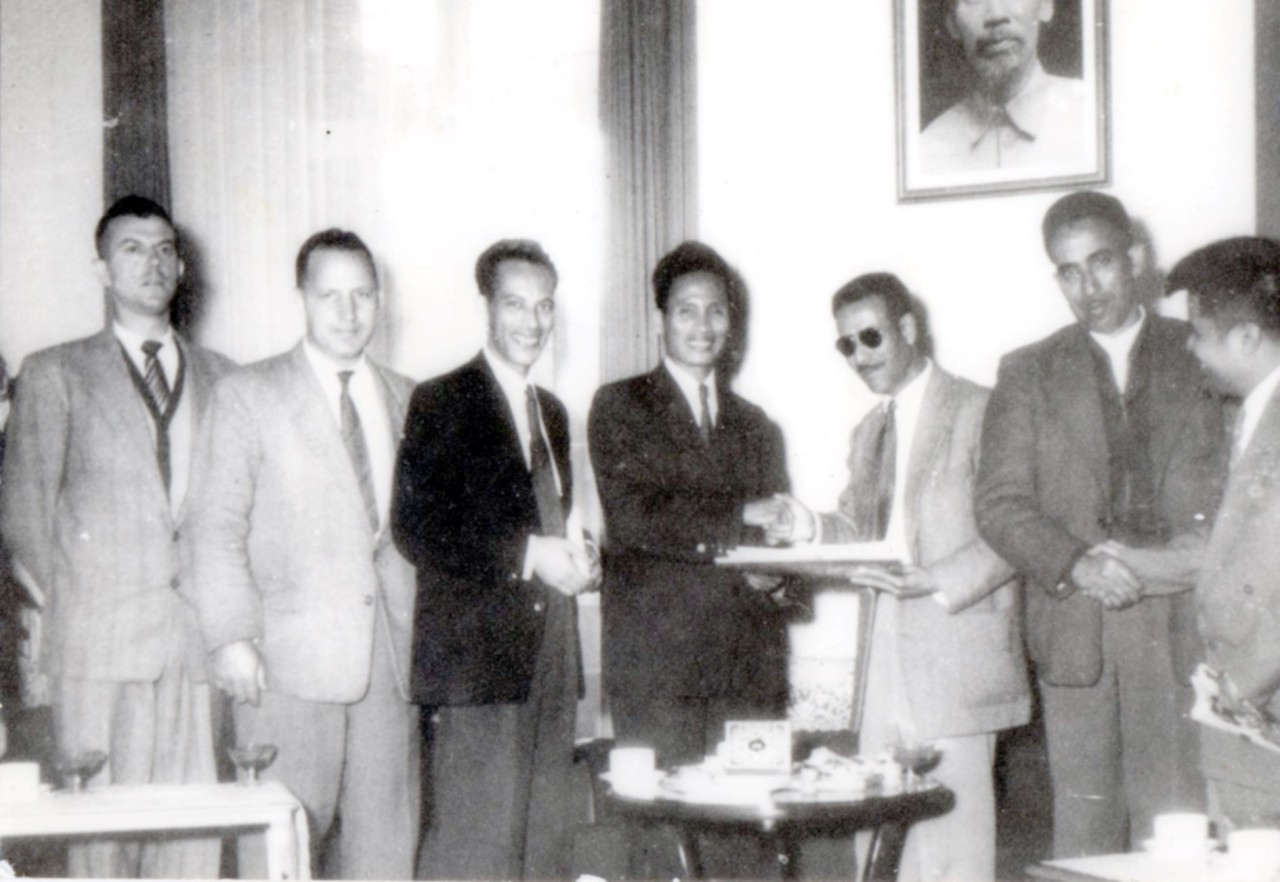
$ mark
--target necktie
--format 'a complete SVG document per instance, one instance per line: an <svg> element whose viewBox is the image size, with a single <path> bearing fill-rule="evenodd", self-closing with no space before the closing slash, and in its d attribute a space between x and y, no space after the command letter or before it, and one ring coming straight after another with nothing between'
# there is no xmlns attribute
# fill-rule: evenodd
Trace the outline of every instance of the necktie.
<svg viewBox="0 0 1280 882"><path fill-rule="evenodd" d="M538 405L534 388L526 385L526 404L530 433L530 467L541 526L541 535L565 537L565 519L548 446L543 435Z"/></svg>
<svg viewBox="0 0 1280 882"><path fill-rule="evenodd" d="M894 411L894 402L891 398L884 409L873 453L874 487L869 514L875 540L886 538L892 505L896 476L896 423Z"/></svg>
<svg viewBox="0 0 1280 882"><path fill-rule="evenodd" d="M379 523L379 517L377 503L373 485L370 462L360 419L349 393L349 382L352 376L353 371L340 371L337 375L341 384L340 399L340 420L342 436L358 480L368 519L371 529L376 533Z"/></svg>
<svg viewBox="0 0 1280 882"><path fill-rule="evenodd" d="M704 382L699 384L699 395L701 407L701 412L699 426L699 434L704 444L710 444L712 427L712 420L709 403L709 386Z"/></svg>
<svg viewBox="0 0 1280 882"><path fill-rule="evenodd" d="M144 353L144 383L156 406L156 410L162 413L167 409L170 397L170 388L164 373L164 370L156 355L163 344L159 341L147 340L142 343L141 347Z"/></svg>
<svg viewBox="0 0 1280 882"><path fill-rule="evenodd" d="M176 408L177 396L172 392L165 376L162 364L158 360L157 354L164 344L160 341L148 340L140 344L144 355L144 375L139 379L132 361L126 359L135 383L139 388L155 424L156 440L156 457L164 487L169 490L171 479L170 448L168 432L168 425ZM178 382L180 393L183 372L180 363Z"/></svg>

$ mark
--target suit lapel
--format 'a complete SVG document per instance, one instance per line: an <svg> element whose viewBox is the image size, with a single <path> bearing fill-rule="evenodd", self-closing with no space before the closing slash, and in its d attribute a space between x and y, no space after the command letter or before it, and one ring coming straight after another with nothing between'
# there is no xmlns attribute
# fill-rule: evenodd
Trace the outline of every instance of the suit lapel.
<svg viewBox="0 0 1280 882"><path fill-rule="evenodd" d="M303 346L300 342L287 357L288 386L295 391L291 398L293 406L290 417L300 436L315 452L318 458L331 464L330 472L349 499L343 510L360 513L360 517L354 519L369 529L363 496L339 427L319 381L306 356Z"/></svg>
<svg viewBox="0 0 1280 882"><path fill-rule="evenodd" d="M1228 540L1235 526L1250 520L1257 506L1267 502L1276 483L1280 481L1280 388L1272 396L1250 441L1231 471L1218 520L1220 527L1214 531L1215 545Z"/></svg>
<svg viewBox="0 0 1280 882"><path fill-rule="evenodd" d="M486 400L479 403L484 411L492 415L496 429L494 437L502 437L507 448L507 456L514 463L518 462L527 475L528 466L511 407L498 381L482 352L470 363L478 375L479 387L485 391Z"/></svg>
<svg viewBox="0 0 1280 882"><path fill-rule="evenodd" d="M1052 385L1045 386L1045 393L1066 432L1075 438L1074 449L1089 462L1092 471L1106 499L1110 481L1108 459L1109 447L1103 421L1101 393L1098 387L1098 378L1086 330L1076 327L1064 345L1052 355L1056 363L1047 366L1045 376L1053 378Z"/></svg>
<svg viewBox="0 0 1280 882"><path fill-rule="evenodd" d="M918 518L924 490L942 445L953 424L955 407L952 378L935 364L924 395L907 462L904 498L906 534L915 560L919 560L919 523Z"/></svg>
<svg viewBox="0 0 1280 882"><path fill-rule="evenodd" d="M665 366L660 364L652 373L655 401L669 429L670 436L687 449L700 449L703 445L695 417L686 398ZM726 419L733 419L732 406L725 407L729 397L723 390L719 390L717 431L726 428Z"/></svg>
<svg viewBox="0 0 1280 882"><path fill-rule="evenodd" d="M118 340L109 327L93 338L93 342L89 350L90 372L96 379L94 390L96 402L107 423L114 426L124 440L121 449L135 451L154 460L155 443L152 432L152 419L130 375L123 351ZM168 500L158 468L148 471L153 477L153 490L168 508Z"/></svg>
<svg viewBox="0 0 1280 882"><path fill-rule="evenodd" d="M174 338L181 353L185 370L183 395L187 397L191 409L192 431L195 432L207 403L213 380L193 355L190 344L175 332Z"/></svg>

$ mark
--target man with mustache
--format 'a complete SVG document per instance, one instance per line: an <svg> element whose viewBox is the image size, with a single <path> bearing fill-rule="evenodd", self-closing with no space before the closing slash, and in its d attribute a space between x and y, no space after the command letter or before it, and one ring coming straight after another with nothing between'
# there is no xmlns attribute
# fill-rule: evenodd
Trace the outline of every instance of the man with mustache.
<svg viewBox="0 0 1280 882"><path fill-rule="evenodd" d="M1044 217L1042 236L1060 288L1077 320L1049 337L1005 356L985 416L975 504L979 529L989 545L1021 573L1025 586L1027 644L1040 685L1054 801L1054 855L1061 858L1128 850L1152 833L1152 818L1161 812L1202 806L1195 727L1183 717L1191 702L1189 675L1200 654L1189 582L1146 577L1114 553L1116 545L1145 550L1195 546L1202 541L1217 507L1225 469L1221 404L1186 348L1188 324L1148 313L1140 303L1135 276L1146 254L1134 240L1129 217L1118 199L1084 190L1056 200Z"/></svg>
<svg viewBox="0 0 1280 882"><path fill-rule="evenodd" d="M411 686L413 700L422 705L430 762L429 812L416 875L421 879L556 879L567 875L573 817L572 758L576 702L582 679L574 596L600 584L599 560L569 516L573 492L568 415L560 399L534 383L529 373L547 346L555 325L558 272L538 242L511 238L494 243L478 257L474 277L487 306L488 336L481 353L451 372L420 384L413 393L397 463L392 523L396 543L418 571Z"/></svg>
<svg viewBox="0 0 1280 882"><path fill-rule="evenodd" d="M969 70L969 95L929 123L921 134L922 162L926 173L940 173L1044 167L1049 170L1086 169L1094 157L1090 135L1094 129L1083 81L1048 74L1037 57L1040 32L1054 17L1054 0L941 0L949 5L944 22L948 34L959 43Z"/></svg>
<svg viewBox="0 0 1280 882"><path fill-rule="evenodd" d="M65 757L96 750L108 753L109 763L88 785L214 782L210 694L195 612L182 593L190 577L179 544L195 430L206 408L214 381L233 367L229 361L184 339L171 328L169 309L184 269L172 220L161 205L137 195L120 198L105 213L97 226L95 270L106 292L108 326L92 336L34 353L24 361L8 426L0 525L15 565L44 599L40 671L50 676L56 748ZM207 838L173 837L162 842L99 840L75 843L69 850L69 876L215 877L219 868L219 841Z"/></svg>
<svg viewBox="0 0 1280 882"><path fill-rule="evenodd" d="M996 827L993 763L997 732L1027 722L1031 700L1019 630L1014 571L979 538L973 511L974 468L987 390L943 370L931 359L924 310L893 273L870 273L854 279L836 291L831 304L837 332L836 348L880 401L852 432L849 459L849 481L836 512L817 514L788 496L789 515L768 528L770 539L786 541L852 542L885 539L903 550L906 562L899 574L870 566L854 580L884 590L875 614L859 744L860 752L874 754L906 741L932 741L942 752L933 776L956 793L956 806L950 813L911 826L898 879L927 881L994 879Z"/></svg>

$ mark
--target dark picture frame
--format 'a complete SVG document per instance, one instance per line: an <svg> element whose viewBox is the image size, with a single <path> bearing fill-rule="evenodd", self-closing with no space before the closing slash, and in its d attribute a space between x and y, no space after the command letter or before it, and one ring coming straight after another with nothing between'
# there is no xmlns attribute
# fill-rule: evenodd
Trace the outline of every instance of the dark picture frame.
<svg viewBox="0 0 1280 882"><path fill-rule="evenodd" d="M957 7L979 16L985 0L895 0L898 198L902 202L1009 193L1105 184L1110 181L1110 129L1107 0L1024 0L1030 10L1038 3L1052 7L1051 21L1039 25L1037 56L1042 72L1004 108L986 96L951 16Z"/></svg>

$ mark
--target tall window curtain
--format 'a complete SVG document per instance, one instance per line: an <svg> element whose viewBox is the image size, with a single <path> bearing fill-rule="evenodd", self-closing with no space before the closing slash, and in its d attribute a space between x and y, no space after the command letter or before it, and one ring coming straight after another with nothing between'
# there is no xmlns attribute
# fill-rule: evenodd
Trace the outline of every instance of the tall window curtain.
<svg viewBox="0 0 1280 882"><path fill-rule="evenodd" d="M200 340L242 362L279 352L301 335L301 309L292 292L292 257L303 239L320 226L341 225L366 231L375 217L376 169L355 155L368 124L368 109L359 101L363 90L351 87L369 75L359 50L359 3L354 0L218 0L165 0L173 210L192 252L187 265L195 289L204 293L198 325Z"/></svg>
<svg viewBox="0 0 1280 882"><path fill-rule="evenodd" d="M603 0L601 42L601 116L608 146L609 249L607 253L606 294L602 307L602 380L609 381L651 368L659 356L658 332L648 279L658 258L677 243L696 234L696 51L695 0Z"/></svg>

